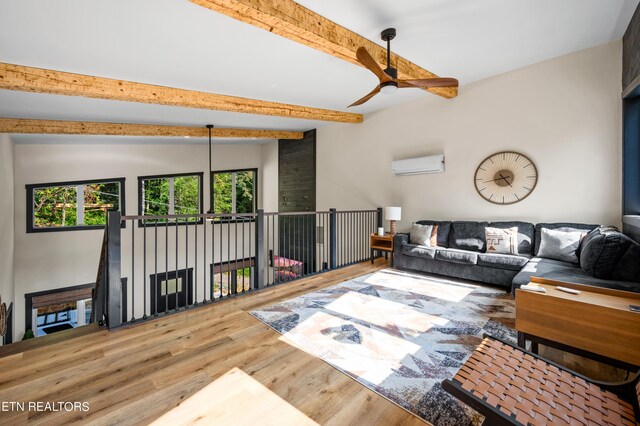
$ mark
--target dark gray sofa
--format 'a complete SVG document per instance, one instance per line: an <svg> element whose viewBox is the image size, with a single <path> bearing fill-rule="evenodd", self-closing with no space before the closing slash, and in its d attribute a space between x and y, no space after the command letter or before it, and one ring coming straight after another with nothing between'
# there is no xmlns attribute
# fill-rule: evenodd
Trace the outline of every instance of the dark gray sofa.
<svg viewBox="0 0 640 426"><path fill-rule="evenodd" d="M535 256L539 252L541 229L582 230L595 234L600 230L599 225L572 223L540 223L536 225L526 222L515 221L505 222L437 221L424 220L416 223L427 225L438 224L437 247L427 247L409 243L409 234L396 234L394 244L394 266L400 269L419 271L483 282L500 286L512 291L528 282L532 276L631 291L640 292L640 282L611 278L612 272L590 274L579 265ZM488 226L496 228L518 227L518 255L496 254L486 253L485 230ZM630 245L635 243L630 240L621 245L619 236L616 241L621 248L615 254L609 246L604 248L619 259L608 259L608 264L617 263L619 267L634 268L636 263L640 266L640 249L631 251ZM581 245L577 253L582 262L593 269L591 252L596 251L599 256L605 250L600 247L590 247L588 256L580 256ZM635 271L616 275L624 278L640 276ZM622 260L623 252L627 253ZM607 275L607 280L601 277Z"/></svg>

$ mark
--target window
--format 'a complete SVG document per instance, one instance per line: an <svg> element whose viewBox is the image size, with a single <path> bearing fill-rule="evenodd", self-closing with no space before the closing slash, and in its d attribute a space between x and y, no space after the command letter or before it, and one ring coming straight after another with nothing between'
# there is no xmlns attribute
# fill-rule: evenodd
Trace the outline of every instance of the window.
<svg viewBox="0 0 640 426"><path fill-rule="evenodd" d="M106 221L106 210L117 210L124 211L124 178L110 179L27 185L27 232L37 232L92 229L104 228Z"/></svg>
<svg viewBox="0 0 640 426"><path fill-rule="evenodd" d="M139 191L139 215L169 215L200 214L202 210L202 183L203 173L188 173L184 174L151 176L138 177ZM194 218L189 221L201 222L201 219ZM158 219L157 222L166 222L166 219ZM175 223L175 218L168 221ZM148 222L156 222L154 219Z"/></svg>
<svg viewBox="0 0 640 426"><path fill-rule="evenodd" d="M193 295L194 291L193 282L193 268L188 268L175 271L163 272L150 275L151 313L156 314L158 313L185 307L193 304Z"/></svg>
<svg viewBox="0 0 640 426"><path fill-rule="evenodd" d="M91 320L92 308L92 291L95 287L95 282L85 284L30 293L25 294L25 330L32 330L35 337L41 336L89 324ZM127 278L123 277L121 281L122 301L122 321L127 322Z"/></svg>
<svg viewBox="0 0 640 426"><path fill-rule="evenodd" d="M255 257L249 257L234 260L224 261L220 263L210 264L211 287L210 290L213 294L215 298L225 297L251 290L252 279L254 276Z"/></svg>
<svg viewBox="0 0 640 426"><path fill-rule="evenodd" d="M213 209L215 213L255 213L257 209L257 169L247 169L245 170L237 170L212 172L213 192Z"/></svg>

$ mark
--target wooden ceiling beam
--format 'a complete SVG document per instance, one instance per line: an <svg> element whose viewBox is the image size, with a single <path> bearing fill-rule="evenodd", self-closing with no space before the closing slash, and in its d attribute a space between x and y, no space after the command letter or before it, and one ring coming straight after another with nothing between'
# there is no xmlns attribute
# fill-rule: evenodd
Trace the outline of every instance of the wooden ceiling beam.
<svg viewBox="0 0 640 426"><path fill-rule="evenodd" d="M224 111L301 119L351 123L360 123L363 119L362 115L353 113L237 97L140 83L64 72L4 63L0 63L0 89L85 97L132 102Z"/></svg>
<svg viewBox="0 0 640 426"><path fill-rule="evenodd" d="M0 118L0 133L21 134L52 134L85 135L134 136L161 137L185 137L204 138L208 137L208 129L204 127L177 126L119 123L93 122L86 122L51 120L42 120L11 118ZM263 139L303 139L303 132L272 130L263 130L228 128L214 128L211 135L216 138Z"/></svg>
<svg viewBox="0 0 640 426"><path fill-rule="evenodd" d="M356 52L359 47L365 47L382 67L386 69L386 49L346 28L339 25L291 0L189 0L196 4L279 35L291 40L360 66L363 66L356 60ZM414 79L433 78L438 76L397 55L392 53L390 62L398 69L398 77L404 79ZM444 98L452 98L457 96L459 89L452 87L424 89Z"/></svg>

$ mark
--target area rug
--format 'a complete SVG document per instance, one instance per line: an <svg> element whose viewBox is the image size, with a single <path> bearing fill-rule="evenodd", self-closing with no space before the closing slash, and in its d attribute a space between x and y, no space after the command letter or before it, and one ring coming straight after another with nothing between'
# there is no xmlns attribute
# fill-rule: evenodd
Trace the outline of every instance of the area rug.
<svg viewBox="0 0 640 426"><path fill-rule="evenodd" d="M515 301L505 290L457 280L419 275L391 269L387 269L301 296L251 312L252 315L283 335L287 340L301 349L320 358L401 407L437 426L462 425L474 425L482 423L483 417L443 391L440 385L444 379L452 378L482 339L483 334L487 333L515 342L516 334L513 328L515 317Z"/></svg>

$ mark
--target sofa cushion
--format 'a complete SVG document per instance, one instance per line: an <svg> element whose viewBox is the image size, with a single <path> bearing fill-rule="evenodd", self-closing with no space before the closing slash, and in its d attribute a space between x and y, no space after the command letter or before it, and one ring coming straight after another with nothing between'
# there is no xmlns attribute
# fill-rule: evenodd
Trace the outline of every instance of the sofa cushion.
<svg viewBox="0 0 640 426"><path fill-rule="evenodd" d="M633 242L630 238L620 232L614 227L598 227L587 234L581 243L580 256L580 266L586 273L597 278L610 279L615 266L626 251Z"/></svg>
<svg viewBox="0 0 640 426"><path fill-rule="evenodd" d="M485 252L485 229L488 225L488 222L455 221L451 225L451 230L449 236L449 247L454 249L474 251L477 252Z"/></svg>
<svg viewBox="0 0 640 426"><path fill-rule="evenodd" d="M541 240L538 252L539 257L554 259L567 262L578 264L579 260L577 252L581 239L587 234L583 231L565 231L558 229L549 229L543 228L541 231Z"/></svg>
<svg viewBox="0 0 640 426"><path fill-rule="evenodd" d="M432 233L434 230L434 225L425 225L414 223L411 226L409 242L412 244L427 246L431 246L431 241Z"/></svg>
<svg viewBox="0 0 640 426"><path fill-rule="evenodd" d="M452 221L441 221L425 220L421 220L416 222L417 224L428 225L438 225L437 234L437 246L442 247L449 247L448 241Z"/></svg>
<svg viewBox="0 0 640 426"><path fill-rule="evenodd" d="M533 257L513 279L513 290L530 282L530 277L538 277L567 282L622 290L627 291L640 292L640 282L634 282L622 280L605 280L593 277L585 273L579 266L568 263L536 257Z"/></svg>
<svg viewBox="0 0 640 426"><path fill-rule="evenodd" d="M477 264L481 266L494 267L494 268L520 271L524 265L526 265L529 260L528 256L513 255L489 253L479 253Z"/></svg>
<svg viewBox="0 0 640 426"><path fill-rule="evenodd" d="M539 223L535 225L534 252L535 256L538 256L538 253L541 240L541 229L544 228L549 229L553 229L565 231L575 231L579 230L588 232L600 226L599 225L595 225L576 223Z"/></svg>
<svg viewBox="0 0 640 426"><path fill-rule="evenodd" d="M532 223L517 221L505 221L501 222L490 222L489 226L494 228L505 229L516 227L518 228L518 254L533 255L533 247L535 235L535 228Z"/></svg>
<svg viewBox="0 0 640 426"><path fill-rule="evenodd" d="M619 280L636 282L640 288L640 245L633 240L625 252L621 257L615 266L612 272L611 278L615 280Z"/></svg>
<svg viewBox="0 0 640 426"><path fill-rule="evenodd" d="M473 265L477 264L478 258L478 253L464 250L452 249L439 248L436 250L435 259L437 260L460 264Z"/></svg>
<svg viewBox="0 0 640 426"><path fill-rule="evenodd" d="M435 259L435 254L437 249L434 247L430 247L421 245L409 244L403 244L401 247L401 253L408 256L417 257L422 257L430 259Z"/></svg>

